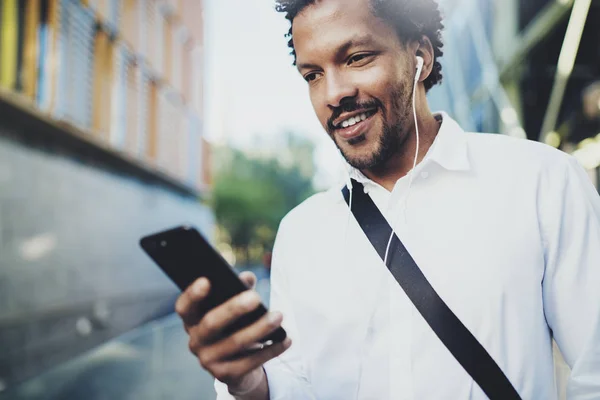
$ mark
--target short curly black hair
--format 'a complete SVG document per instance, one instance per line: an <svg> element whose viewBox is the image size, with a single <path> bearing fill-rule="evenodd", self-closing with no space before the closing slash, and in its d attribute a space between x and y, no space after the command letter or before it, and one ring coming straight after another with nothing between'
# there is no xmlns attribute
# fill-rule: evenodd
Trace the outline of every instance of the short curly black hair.
<svg viewBox="0 0 600 400"><path fill-rule="evenodd" d="M422 36L427 36L432 44L434 52L434 65L431 73L424 83L426 91L442 81L442 67L438 59L443 56L443 44L441 32L444 28L442 17L438 4L435 0L370 0L371 8L376 16L390 23L395 29L400 39L404 43L411 40L421 40ZM293 20L307 6L314 4L316 0L276 0L275 8L279 12L285 13L285 17L293 26ZM292 26L286 35L289 39L288 46L292 49L291 54L294 58L294 66L296 62L296 54L292 34Z"/></svg>

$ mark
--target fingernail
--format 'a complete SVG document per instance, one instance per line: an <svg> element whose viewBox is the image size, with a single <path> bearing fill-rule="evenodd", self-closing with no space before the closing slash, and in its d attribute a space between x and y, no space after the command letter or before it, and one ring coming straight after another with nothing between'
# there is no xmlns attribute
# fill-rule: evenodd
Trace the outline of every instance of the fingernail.
<svg viewBox="0 0 600 400"><path fill-rule="evenodd" d="M254 303L255 297L256 296L253 292L249 291L247 291L240 295L240 296L239 300L241 305L244 306L250 306Z"/></svg>
<svg viewBox="0 0 600 400"><path fill-rule="evenodd" d="M270 312L267 317L268 322L272 324L279 324L282 320L282 314L278 312Z"/></svg>
<svg viewBox="0 0 600 400"><path fill-rule="evenodd" d="M206 290L207 290L208 284L207 280L202 278L203 279L200 279L194 284L193 291L195 295L201 295L205 294Z"/></svg>

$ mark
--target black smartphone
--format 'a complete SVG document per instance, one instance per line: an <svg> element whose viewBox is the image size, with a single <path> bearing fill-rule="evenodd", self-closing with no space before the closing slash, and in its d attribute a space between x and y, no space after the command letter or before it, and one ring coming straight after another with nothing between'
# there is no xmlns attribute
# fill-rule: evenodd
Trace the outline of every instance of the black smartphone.
<svg viewBox="0 0 600 400"><path fill-rule="evenodd" d="M201 277L205 277L211 282L211 290L199 313L203 314L238 294L248 289L225 259L220 255L198 231L192 227L186 226L182 226L147 236L139 240L142 248L174 283L183 291ZM224 330L223 335L225 337L255 322L268 311L262 303L256 310L247 314L234 322ZM265 338L260 342L265 344L282 342L286 337L285 329L280 327Z"/></svg>

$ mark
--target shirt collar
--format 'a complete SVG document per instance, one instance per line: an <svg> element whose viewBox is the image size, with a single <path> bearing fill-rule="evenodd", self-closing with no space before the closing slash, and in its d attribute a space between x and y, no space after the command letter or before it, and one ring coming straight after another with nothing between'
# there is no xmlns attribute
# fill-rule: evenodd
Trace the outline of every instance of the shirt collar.
<svg viewBox="0 0 600 400"><path fill-rule="evenodd" d="M435 162L447 170L452 171L465 171L470 169L470 162L468 157L467 144L465 132L456 121L451 118L446 112L440 112L435 114L442 116L442 124L429 155L429 160Z"/></svg>
<svg viewBox="0 0 600 400"><path fill-rule="evenodd" d="M438 133L422 164L429 162L434 162L449 171L465 171L470 169L465 132L456 121L449 116L446 112L440 112L433 114L442 117L442 123ZM372 182L362 172L348 165L350 177L363 184Z"/></svg>

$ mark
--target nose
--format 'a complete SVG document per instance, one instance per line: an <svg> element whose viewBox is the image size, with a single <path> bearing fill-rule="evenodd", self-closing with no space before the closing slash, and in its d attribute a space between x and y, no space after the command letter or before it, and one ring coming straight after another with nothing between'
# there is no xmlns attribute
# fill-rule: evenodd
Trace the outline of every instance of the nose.
<svg viewBox="0 0 600 400"><path fill-rule="evenodd" d="M340 74L335 75L329 74L327 81L327 101L329 108L334 109L339 107L344 104L345 100L358 96L358 90L351 80L345 78Z"/></svg>

